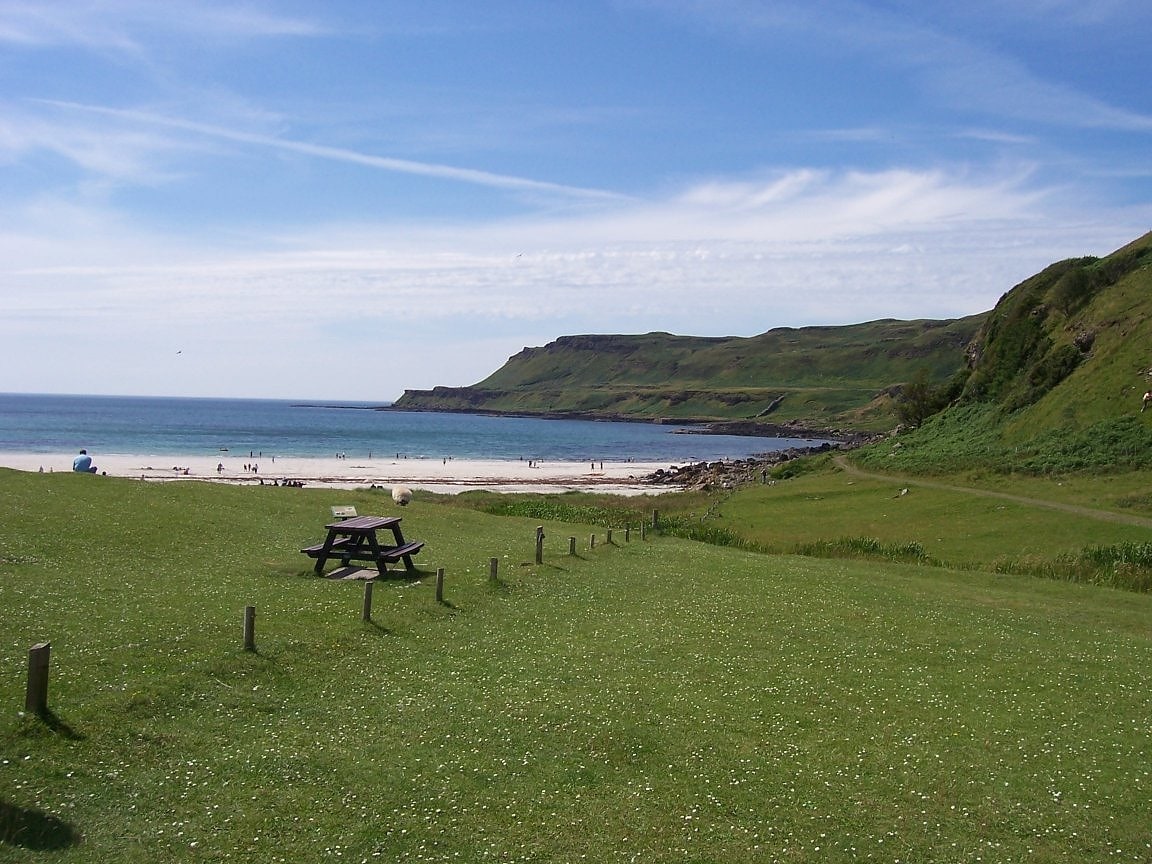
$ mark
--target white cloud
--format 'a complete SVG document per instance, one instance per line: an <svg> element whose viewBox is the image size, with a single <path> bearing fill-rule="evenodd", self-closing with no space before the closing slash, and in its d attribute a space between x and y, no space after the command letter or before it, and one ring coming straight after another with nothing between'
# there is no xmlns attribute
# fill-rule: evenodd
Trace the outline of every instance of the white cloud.
<svg viewBox="0 0 1152 864"><path fill-rule="evenodd" d="M0 0L0 41L28 47L75 46L96 50L136 54L158 33L177 33L183 36L249 38L317 36L325 32L325 28L307 19L270 14L253 7L209 0L166 0L162 4L144 0Z"/></svg>
<svg viewBox="0 0 1152 864"><path fill-rule="evenodd" d="M1055 191L1045 195L1029 187L1027 171L984 179L946 172L829 173L799 170L763 178L703 182L657 202L617 202L584 215L445 225L335 225L255 238L246 249L228 251L150 232L114 213L75 206L0 212L0 370L0 389L68 390L79 384L105 392L391 398L407 387L474 383L521 348L571 333L663 330L700 335L751 335L775 326L850 323L877 318L954 317L986 310L1012 285L1060 257L1109 252L1152 224L1152 208L1127 213L1078 211ZM341 351L378 370L372 391L332 392L325 373ZM94 358L81 372L70 367L70 357ZM240 363L245 372L229 379L227 365ZM171 351L178 342L184 350L178 366ZM10 376L36 365L33 378Z"/></svg>
<svg viewBox="0 0 1152 864"><path fill-rule="evenodd" d="M98 115L129 123L137 127L179 130L210 139L219 139L268 149L295 153L323 160L347 163L384 171L429 177L519 192L584 199L616 199L624 197L606 190L584 188L463 167L382 156L348 149L295 140L145 112L62 102L49 102L54 106L71 111ZM78 160L87 159L86 167L99 169L100 165L91 161L91 150L77 147ZM136 133L137 140L149 139L148 133ZM69 150L59 150L65 155L73 155ZM41 138L43 146L54 146ZM124 133L130 141L133 133Z"/></svg>

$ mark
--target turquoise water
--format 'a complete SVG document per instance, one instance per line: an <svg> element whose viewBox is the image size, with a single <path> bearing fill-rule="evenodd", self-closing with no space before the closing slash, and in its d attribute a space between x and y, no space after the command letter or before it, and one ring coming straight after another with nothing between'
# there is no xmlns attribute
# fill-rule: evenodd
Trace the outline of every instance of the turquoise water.
<svg viewBox="0 0 1152 864"><path fill-rule="evenodd" d="M82 447L96 454L210 455L226 450L232 454L298 457L405 455L411 457L478 459L535 459L559 461L624 460L682 462L742 457L814 443L810 439L752 438L743 436L679 434L685 427L640 423L602 422L376 410L367 403L336 406L278 400L262 400L0 394L0 452L71 453Z"/></svg>

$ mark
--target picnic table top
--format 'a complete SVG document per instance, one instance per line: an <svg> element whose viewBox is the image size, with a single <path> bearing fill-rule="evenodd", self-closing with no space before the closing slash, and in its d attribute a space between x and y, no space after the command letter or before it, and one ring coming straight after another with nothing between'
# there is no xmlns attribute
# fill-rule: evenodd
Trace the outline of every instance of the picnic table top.
<svg viewBox="0 0 1152 864"><path fill-rule="evenodd" d="M400 522L402 517L393 516L389 517L371 516L359 516L331 523L325 526L328 530L340 532L344 531L348 533L374 530L384 527L389 527Z"/></svg>

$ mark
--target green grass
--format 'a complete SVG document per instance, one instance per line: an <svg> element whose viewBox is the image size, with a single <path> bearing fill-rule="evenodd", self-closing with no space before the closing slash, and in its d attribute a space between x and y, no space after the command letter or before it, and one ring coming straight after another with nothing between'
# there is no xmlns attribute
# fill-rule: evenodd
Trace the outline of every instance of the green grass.
<svg viewBox="0 0 1152 864"><path fill-rule="evenodd" d="M882 563L765 555L657 536L588 549L586 535L605 526L486 514L420 499L404 512L406 533L428 541L419 566L447 569L446 605L436 605L428 579L378 584L374 622L360 622L362 585L313 579L297 548L317 539L331 503L385 511L386 498L363 493L233 488L0 472L0 644L4 644L0 723L0 857L6 861L629 861L1144 861L1152 855L1146 824L1152 759L1152 597L1014 576ZM20 716L27 648L43 638L53 642L52 723ZM241 651L241 611L257 605L257 653ZM545 564L531 564L535 523L547 527ZM501 584L487 583L490 556L501 560ZM568 535L581 537L578 556L566 555Z"/></svg>

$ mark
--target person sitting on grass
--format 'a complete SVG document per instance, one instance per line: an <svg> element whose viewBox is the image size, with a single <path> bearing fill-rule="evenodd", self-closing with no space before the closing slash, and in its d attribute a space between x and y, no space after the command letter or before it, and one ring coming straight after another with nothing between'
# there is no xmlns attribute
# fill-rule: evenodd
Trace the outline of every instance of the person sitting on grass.
<svg viewBox="0 0 1152 864"><path fill-rule="evenodd" d="M78 456L74 458L73 469L76 472L96 474L97 470L96 466L92 465L92 460L85 449L81 449Z"/></svg>

